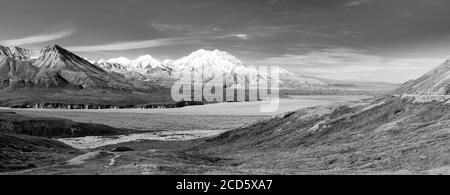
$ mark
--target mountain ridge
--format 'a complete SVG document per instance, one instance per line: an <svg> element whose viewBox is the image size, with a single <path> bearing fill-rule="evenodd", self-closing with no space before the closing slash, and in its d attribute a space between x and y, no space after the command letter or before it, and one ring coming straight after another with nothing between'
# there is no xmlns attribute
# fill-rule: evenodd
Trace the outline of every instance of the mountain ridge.
<svg viewBox="0 0 450 195"><path fill-rule="evenodd" d="M18 85L6 85L6 83L14 84L15 83L27 83L29 87L47 88L52 87L64 88L70 84L72 90L74 85L81 89L115 89L124 90L128 88L134 90L132 85L125 82L119 77L108 73L107 71L91 63L87 60L73 53L58 45L53 45L38 49L27 49L16 47L8 47L0 46L0 54L2 61L0 64L1 73L0 78L3 82L2 88L14 88ZM68 81L63 85L56 84L58 79Z"/></svg>
<svg viewBox="0 0 450 195"><path fill-rule="evenodd" d="M245 83L245 76L249 74L253 70L247 65L231 54L225 51L217 50L210 50L200 49L193 52L188 55L175 60L167 59L160 62L163 68L145 68L137 70L129 67L132 61L127 58L121 57L108 60L100 60L95 63L108 71L120 74L132 80L150 80L151 78L158 77L158 80L175 80L179 79L178 75L184 71L188 71L203 72L204 81L208 81L214 78L215 73L226 74L229 76L225 79L232 81L236 79L238 83ZM282 89L293 91L296 90L303 90L303 93L313 93L316 89L321 91L320 94L347 93L357 93L365 88L358 85L372 85L371 89L376 88L376 85L382 86L383 91L393 90L393 87L398 87L394 84L367 82L354 82L338 81L313 77L296 75L280 67L280 83ZM269 75L259 75L261 79L268 80ZM232 86L232 82L226 84ZM333 92L322 92L331 90ZM152 67L149 65L146 67Z"/></svg>

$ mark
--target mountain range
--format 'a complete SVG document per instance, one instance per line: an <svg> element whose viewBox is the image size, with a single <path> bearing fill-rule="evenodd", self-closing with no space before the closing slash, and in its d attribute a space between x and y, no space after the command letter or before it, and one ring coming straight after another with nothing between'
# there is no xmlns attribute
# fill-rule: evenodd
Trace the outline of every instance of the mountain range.
<svg viewBox="0 0 450 195"><path fill-rule="evenodd" d="M201 49L177 60L165 60L161 62L149 55L141 56L133 60L123 57L106 60L90 61L77 55L57 45L37 49L27 49L16 47L8 47L0 46L0 104L9 106L11 101L26 102L68 102L70 98L73 102L84 103L87 98L91 102L97 102L97 99L108 99L103 103L114 104L126 104L164 102L169 102L170 89L174 82L180 79L180 73L187 71L203 72L203 79L207 81L214 78L214 73L226 73L229 81L226 85L231 86L237 83L245 83L246 75L255 70L246 65L236 57L226 52L218 50L212 51ZM396 87L396 85L383 83L347 82L303 76L298 76L284 69L279 69L281 89L288 94L314 95L321 94L356 94L383 93ZM258 74L258 80L269 80L269 75Z"/></svg>
<svg viewBox="0 0 450 195"><path fill-rule="evenodd" d="M103 59L93 63L109 72L119 74L128 79L133 80L158 81L178 80L180 73L187 71L203 72L203 81L208 81L214 78L215 73L226 73L228 77L226 80L231 82L225 84L230 86L236 83L245 83L246 75L255 70L245 64L236 57L227 52L216 50L213 51L201 49L194 52L189 55L176 60L164 60L161 62L149 55L145 55L133 60L123 57L116 58L108 60ZM298 76L282 68L279 71L281 89L292 93L311 94L358 94L374 92L375 93L382 93L394 89L398 85L386 83L366 82L340 81L306 76ZM258 73L259 80L269 80L269 75Z"/></svg>

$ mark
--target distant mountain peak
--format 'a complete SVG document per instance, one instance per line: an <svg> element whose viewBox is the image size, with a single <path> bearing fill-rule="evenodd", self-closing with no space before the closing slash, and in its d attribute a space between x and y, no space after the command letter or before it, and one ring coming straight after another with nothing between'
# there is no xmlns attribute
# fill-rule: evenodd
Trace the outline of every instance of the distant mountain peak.
<svg viewBox="0 0 450 195"><path fill-rule="evenodd" d="M134 68L149 69L154 68L161 67L161 63L150 55L144 55L139 57L133 61L132 60L131 66Z"/></svg>
<svg viewBox="0 0 450 195"><path fill-rule="evenodd" d="M233 68L237 66L245 66L238 58L226 52L219 50L210 50L200 49L178 60L176 60L171 62L180 68L185 68L185 66L190 66L190 68L195 68L199 66L216 66L221 69L225 68L226 69Z"/></svg>
<svg viewBox="0 0 450 195"><path fill-rule="evenodd" d="M131 60L125 57L117 57L119 58L115 58L107 60L106 62L111 63L122 64L120 65L129 66L131 64Z"/></svg>
<svg viewBox="0 0 450 195"><path fill-rule="evenodd" d="M99 64L103 64L107 63L119 65L123 66L124 68L141 69L149 69L162 67L162 63L157 60L150 55L144 55L132 60L131 59L124 57L120 57L111 59L104 61L100 61L96 62Z"/></svg>
<svg viewBox="0 0 450 195"><path fill-rule="evenodd" d="M217 49L213 50L200 49L198 50L193 52L188 56L225 56L236 57L234 56L233 56L229 53L225 51L222 51Z"/></svg>

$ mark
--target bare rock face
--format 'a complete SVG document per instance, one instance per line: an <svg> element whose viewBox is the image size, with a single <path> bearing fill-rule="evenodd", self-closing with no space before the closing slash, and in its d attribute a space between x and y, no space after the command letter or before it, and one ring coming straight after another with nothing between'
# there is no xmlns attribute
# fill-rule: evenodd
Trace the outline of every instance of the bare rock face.
<svg viewBox="0 0 450 195"><path fill-rule="evenodd" d="M450 60L448 60L432 70L421 77L415 80L408 81L395 91L396 94L402 94L427 95L450 95Z"/></svg>

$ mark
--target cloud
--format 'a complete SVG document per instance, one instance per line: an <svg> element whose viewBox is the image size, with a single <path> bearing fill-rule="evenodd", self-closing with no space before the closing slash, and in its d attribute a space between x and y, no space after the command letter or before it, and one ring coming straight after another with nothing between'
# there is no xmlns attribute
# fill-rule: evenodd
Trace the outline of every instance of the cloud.
<svg viewBox="0 0 450 195"><path fill-rule="evenodd" d="M238 35L234 35L234 37L241 39L248 40L250 36L247 34L236 34Z"/></svg>
<svg viewBox="0 0 450 195"><path fill-rule="evenodd" d="M52 28L54 32L46 32L42 34L16 39L6 40L0 41L0 44L11 46L16 46L27 45L36 43L40 43L47 42L64 38L70 36L76 32L76 27L74 26L70 23L66 23L66 24L56 26ZM50 31L52 30L47 30Z"/></svg>
<svg viewBox="0 0 450 195"><path fill-rule="evenodd" d="M248 34L230 34L226 35L215 37L219 39L232 38L244 40L246 40L250 39L250 35Z"/></svg>
<svg viewBox="0 0 450 195"><path fill-rule="evenodd" d="M182 38L169 38L167 39L158 39L139 41L120 42L100 45L84 46L76 46L68 47L69 50L76 52L87 52L110 51L121 51L137 49L152 48L171 45L184 43L186 40Z"/></svg>
<svg viewBox="0 0 450 195"><path fill-rule="evenodd" d="M344 7L351 7L358 6L369 2L372 0L352 0L342 5Z"/></svg>
<svg viewBox="0 0 450 195"><path fill-rule="evenodd" d="M287 54L280 57L270 57L263 60L258 64L286 66L298 74L303 75L314 75L319 77L339 79L365 80L380 81L401 82L418 77L443 61L442 59L430 58L412 58L390 57L384 57L353 49L340 47L336 47L308 52L304 54Z"/></svg>
<svg viewBox="0 0 450 195"><path fill-rule="evenodd" d="M164 23L152 22L151 24L150 22L150 27L160 32L162 32L166 34L167 35L175 36L194 37L208 37L213 38L211 37L215 36L223 31L223 29L220 29L218 26L214 25L198 26L194 25L182 24L170 24Z"/></svg>
<svg viewBox="0 0 450 195"><path fill-rule="evenodd" d="M176 25L168 24L152 23L151 26L152 27L156 30L162 32L178 32L191 30L193 27L189 25Z"/></svg>
<svg viewBox="0 0 450 195"><path fill-rule="evenodd" d="M255 25L251 25L235 28L231 30L235 32L240 32L248 37L261 38L280 37L284 37L286 36L296 38L302 37L315 38L324 38L331 39L340 38L357 37L358 35L357 33L346 30L324 26L316 27L311 27L297 24L293 25L257 25L253 24Z"/></svg>

